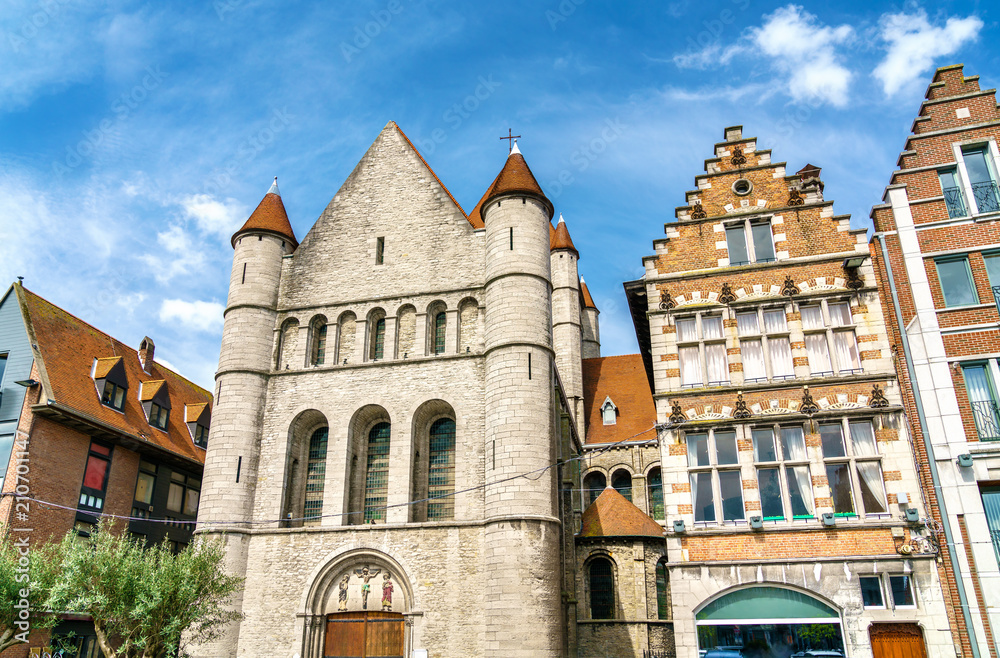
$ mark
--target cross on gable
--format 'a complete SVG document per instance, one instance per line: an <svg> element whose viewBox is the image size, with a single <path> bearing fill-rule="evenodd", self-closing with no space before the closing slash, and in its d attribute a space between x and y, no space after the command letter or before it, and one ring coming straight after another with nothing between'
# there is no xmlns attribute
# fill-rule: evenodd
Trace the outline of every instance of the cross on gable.
<svg viewBox="0 0 1000 658"><path fill-rule="evenodd" d="M511 129L508 129L508 136L503 136L498 139L503 140L508 140L509 144L509 153L512 152L513 140L521 138L521 135L513 136Z"/></svg>

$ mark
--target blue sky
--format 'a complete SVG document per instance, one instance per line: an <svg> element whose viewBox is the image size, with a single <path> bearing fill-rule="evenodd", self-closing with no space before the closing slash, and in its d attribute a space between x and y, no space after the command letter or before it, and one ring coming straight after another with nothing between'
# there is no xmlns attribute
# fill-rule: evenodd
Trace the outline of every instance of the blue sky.
<svg viewBox="0 0 1000 658"><path fill-rule="evenodd" d="M26 286L135 347L146 333L157 343L157 357L208 388L214 379L232 252L228 240L277 177L296 235L303 237L386 122L399 123L466 210L470 210L504 163L507 145L497 138L512 128L532 169L568 225L581 255L580 267L600 308L604 354L637 350L620 283L642 276L641 262L690 187L726 126L741 124L793 172L809 161L823 168L827 197L862 227L887 182L935 67L960 62L988 88L1000 84L997 8L990 3L833 3L811 6L743 0L631 3L618 0L553 0L546 2L462 3L379 0L346 4L241 0L155 3L76 0L7 0L0 26L0 286L24 275Z"/></svg>

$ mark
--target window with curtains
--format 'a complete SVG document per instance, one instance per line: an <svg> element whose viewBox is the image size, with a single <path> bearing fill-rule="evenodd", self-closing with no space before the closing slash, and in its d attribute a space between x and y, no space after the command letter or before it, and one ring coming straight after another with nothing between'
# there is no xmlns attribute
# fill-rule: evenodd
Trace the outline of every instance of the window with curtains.
<svg viewBox="0 0 1000 658"><path fill-rule="evenodd" d="M647 478L647 483L649 499L649 504L650 516L657 520L665 520L664 511L664 501L661 469L658 466L649 471Z"/></svg>
<svg viewBox="0 0 1000 658"><path fill-rule="evenodd" d="M676 319L676 331L682 388L725 385L730 382L722 316L717 314L699 313L693 316L684 317Z"/></svg>
<svg viewBox="0 0 1000 658"><path fill-rule="evenodd" d="M1000 416L993 379L991 375L989 362L962 365L962 370L966 386L967 396L972 413L978 437L982 441L993 441L1000 440Z"/></svg>
<svg viewBox="0 0 1000 658"><path fill-rule="evenodd" d="M590 591L591 619L613 619L615 608L614 577L612 564L608 559L600 557L592 560L588 566Z"/></svg>
<svg viewBox="0 0 1000 658"><path fill-rule="evenodd" d="M607 486L607 481L605 475L598 471L593 471L585 476L583 480L583 486L586 498L586 505L588 506L596 500Z"/></svg>
<svg viewBox="0 0 1000 658"><path fill-rule="evenodd" d="M708 432L686 434L686 438L691 493L695 523L704 524L744 521L745 517L742 482L735 430L712 430Z"/></svg>
<svg viewBox="0 0 1000 658"><path fill-rule="evenodd" d="M325 482L328 439L329 432L328 428L320 428L314 432L310 439L306 475L305 499L303 516L304 518L303 525L318 525L321 520Z"/></svg>
<svg viewBox="0 0 1000 658"><path fill-rule="evenodd" d="M79 503L80 507L99 511L103 509L109 471L112 459L112 447L92 440L89 448Z"/></svg>
<svg viewBox="0 0 1000 658"><path fill-rule="evenodd" d="M828 483L835 516L851 517L860 515L873 516L887 515L888 511L880 456L871 421L849 421L845 419L841 422L819 423L819 428L825 473Z"/></svg>
<svg viewBox="0 0 1000 658"><path fill-rule="evenodd" d="M433 329L433 337L432 342L434 354L440 354L444 353L445 349L446 323L446 312L439 312L434 316Z"/></svg>
<svg viewBox="0 0 1000 658"><path fill-rule="evenodd" d="M824 376L856 374L862 372L860 357L850 303L846 301L823 300L818 303L799 306L810 371L813 376Z"/></svg>
<svg viewBox="0 0 1000 658"><path fill-rule="evenodd" d="M427 520L454 519L455 466L455 448L456 426L455 421L449 418L442 418L432 423L429 434L429 452L428 493Z"/></svg>
<svg viewBox="0 0 1000 658"><path fill-rule="evenodd" d="M993 547L995 551L998 561L1000 561L1000 487L984 487L981 491L982 500Z"/></svg>
<svg viewBox="0 0 1000 658"><path fill-rule="evenodd" d="M630 473L624 469L620 469L615 471L612 477L612 487L626 499L631 502L632 500L632 478Z"/></svg>
<svg viewBox="0 0 1000 658"><path fill-rule="evenodd" d="M811 475L802 426L754 426L750 431L753 443L755 468L761 504L761 515L765 521L780 521L792 519L811 519L815 518Z"/></svg>
<svg viewBox="0 0 1000 658"><path fill-rule="evenodd" d="M794 378L793 363L790 348L789 332L784 307L776 308L760 308L736 313L737 327L740 343L744 381L748 383L758 383L770 381L779 381Z"/></svg>
<svg viewBox="0 0 1000 658"><path fill-rule="evenodd" d="M388 467L390 440L390 422L380 422L370 429L368 440L364 500L364 523L373 523L378 521L385 522L386 512L388 481Z"/></svg>
<svg viewBox="0 0 1000 658"><path fill-rule="evenodd" d="M747 219L738 223L726 225L725 229L729 258L729 264L734 266L755 263L771 262L775 261L775 253L770 219Z"/></svg>

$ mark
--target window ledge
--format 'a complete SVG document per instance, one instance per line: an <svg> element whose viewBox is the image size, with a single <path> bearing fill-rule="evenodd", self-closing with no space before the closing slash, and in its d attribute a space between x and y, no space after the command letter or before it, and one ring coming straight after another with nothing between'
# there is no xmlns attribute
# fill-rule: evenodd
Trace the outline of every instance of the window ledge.
<svg viewBox="0 0 1000 658"><path fill-rule="evenodd" d="M707 526L696 522L691 529L681 533L674 533L669 525L665 536L680 538L686 536L707 536L711 535L728 536L758 532L763 533L800 532L804 530L814 531L818 533L841 530L876 529L887 529L897 527L910 527L904 519L880 518L838 517L835 526L825 526L818 515L814 520L801 520L789 522L765 522L765 529L752 530L747 522L736 525L730 523L723 525L713 523Z"/></svg>
<svg viewBox="0 0 1000 658"><path fill-rule="evenodd" d="M995 308L997 307L996 303L981 303L979 304L974 304L958 306L953 306L940 308L936 308L935 311L939 313L954 311L969 310L974 310L990 308Z"/></svg>
<svg viewBox="0 0 1000 658"><path fill-rule="evenodd" d="M621 624L649 624L672 625L674 619L577 619L575 623L580 624L605 625Z"/></svg>
<svg viewBox="0 0 1000 658"><path fill-rule="evenodd" d="M298 375L306 373L335 371L371 367L379 367L397 365L409 363L427 362L438 359L453 359L482 357L484 352L466 352L450 354L436 354L404 358L387 359L375 361L365 361L361 363L337 364L325 364L317 366L312 365L295 369L270 370L269 376L277 376Z"/></svg>

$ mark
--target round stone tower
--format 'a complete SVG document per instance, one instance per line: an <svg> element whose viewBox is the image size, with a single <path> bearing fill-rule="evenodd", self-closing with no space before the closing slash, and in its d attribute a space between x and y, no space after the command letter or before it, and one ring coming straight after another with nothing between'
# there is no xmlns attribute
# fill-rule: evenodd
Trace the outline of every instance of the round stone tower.
<svg viewBox="0 0 1000 658"><path fill-rule="evenodd" d="M566 224L561 213L556 228L552 231L550 251L552 288L553 338L556 363L564 392L571 405L579 436L584 436L582 370L582 349L581 298L579 286L578 266L579 254L572 241Z"/></svg>
<svg viewBox="0 0 1000 658"><path fill-rule="evenodd" d="M485 504L484 607L487 653L491 656L561 656L564 624L560 593L559 526L556 497L556 469L543 470L556 460L553 435L552 326L551 322L550 227L553 209L515 145L481 206L486 232L485 323L485 401L486 423L485 470Z"/></svg>
<svg viewBox="0 0 1000 658"><path fill-rule="evenodd" d="M599 310L595 304L583 277L580 277L580 287L582 308L583 342L583 359L597 358L601 357L600 344L599 319Z"/></svg>
<svg viewBox="0 0 1000 658"><path fill-rule="evenodd" d="M292 253L297 243L282 202L276 180L242 228L233 235L234 256L221 347L215 403L208 442L198 519L200 533L210 535L225 532L226 566L229 573L245 576L248 535L243 534L251 519L254 489L259 454L260 432L271 365L278 293L283 256ZM236 656L239 625L237 621L216 642L193 648L195 656ZM233 602L238 609L242 607L241 593ZM227 521L215 526L212 521Z"/></svg>

